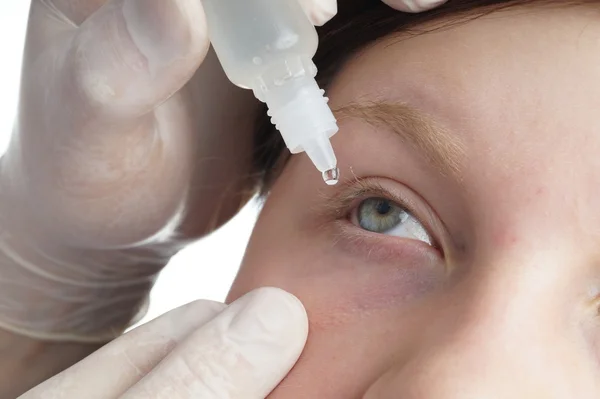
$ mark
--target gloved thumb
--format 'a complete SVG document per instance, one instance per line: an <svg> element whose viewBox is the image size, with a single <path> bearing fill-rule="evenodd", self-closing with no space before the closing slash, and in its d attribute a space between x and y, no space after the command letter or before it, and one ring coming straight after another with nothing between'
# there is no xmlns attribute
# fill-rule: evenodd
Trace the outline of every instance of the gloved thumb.
<svg viewBox="0 0 600 399"><path fill-rule="evenodd" d="M136 329L112 342L79 363L43 383L18 399L62 398L80 398L93 399L108 398L135 399L160 398L181 399L202 398L263 399L276 387L292 368L303 350L308 334L307 314L299 300L290 294L276 288L261 288L242 297L229 306L205 301L198 301L172 311L153 321Z"/></svg>
<svg viewBox="0 0 600 399"><path fill-rule="evenodd" d="M443 4L448 0L383 0L385 3L394 8L401 11L414 13L426 11L434 8Z"/></svg>
<svg viewBox="0 0 600 399"><path fill-rule="evenodd" d="M168 397L174 399L201 398L261 399L266 397L290 371L304 348L308 332L308 322L305 309L297 298L279 289L273 288L261 288L250 293L234 302L225 310L189 337L166 357L157 368L124 394L121 399L139 399L148 397L148 391L158 397ZM172 394L174 383L184 395Z"/></svg>
<svg viewBox="0 0 600 399"><path fill-rule="evenodd" d="M200 0L112 0L97 11L78 28L66 58L66 69L77 86L77 90L94 110L110 114L138 116L151 110L180 89L194 73L206 55L209 45L205 17Z"/></svg>

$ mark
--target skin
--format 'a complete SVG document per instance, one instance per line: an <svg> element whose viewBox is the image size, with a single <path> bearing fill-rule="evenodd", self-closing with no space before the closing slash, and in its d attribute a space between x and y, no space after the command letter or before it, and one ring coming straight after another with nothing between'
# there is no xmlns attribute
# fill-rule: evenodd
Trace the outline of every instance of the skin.
<svg viewBox="0 0 600 399"><path fill-rule="evenodd" d="M452 135L464 152L456 174L441 174L424 155L388 129L374 126L357 117L341 117L341 131L333 140L344 180L334 188L325 187L306 156L293 157L272 189L254 233L241 270L229 296L230 301L258 286L277 286L291 292L305 303L311 328L305 353L287 378L269 398L511 398L597 398L600 393L600 326L598 316L600 285L600 211L596 203L600 195L600 136L598 132L598 105L600 101L600 32L597 10L584 7L567 7L559 9L510 10L449 29L405 40L386 38L364 51L341 70L329 91L333 108L340 109L353 102L380 101L405 103L421 111ZM376 181L391 193L390 200L406 197L415 205L414 215L427 225L440 250L417 240L367 232L351 222L353 210L368 193L346 208L330 210L330 199L351 190L355 180Z"/></svg>
<svg viewBox="0 0 600 399"><path fill-rule="evenodd" d="M225 76L213 51L207 54L209 43L201 1L193 0L32 0L26 41L18 115L10 148L0 160L0 235L9 249L0 251L0 398L12 398L89 355L128 324L152 285L153 278L181 248L213 231L232 217L252 195L253 179L249 178L253 129L258 103L251 92L234 87ZM323 25L337 13L337 0L298 0L314 25ZM441 4L441 0L385 0L390 6L417 13ZM127 280L143 281L149 276L148 284L136 284L137 290L122 283ZM108 274L121 288L106 288L105 279ZM81 305L74 310L70 298L78 297ZM89 311L89 304L110 320ZM102 298L110 299L109 308L102 307ZM18 263L6 254L19 253ZM24 273L23 263L36 266Z"/></svg>

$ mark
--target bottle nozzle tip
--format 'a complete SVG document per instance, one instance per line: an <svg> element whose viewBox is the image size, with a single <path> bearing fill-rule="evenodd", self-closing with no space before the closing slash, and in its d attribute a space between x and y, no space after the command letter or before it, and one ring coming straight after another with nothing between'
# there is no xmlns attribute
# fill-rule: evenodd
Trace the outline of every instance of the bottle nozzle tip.
<svg viewBox="0 0 600 399"><path fill-rule="evenodd" d="M339 168L335 167L333 168L328 170L324 172L323 173L323 179L327 185L331 186L335 185L339 182L339 178L340 174Z"/></svg>

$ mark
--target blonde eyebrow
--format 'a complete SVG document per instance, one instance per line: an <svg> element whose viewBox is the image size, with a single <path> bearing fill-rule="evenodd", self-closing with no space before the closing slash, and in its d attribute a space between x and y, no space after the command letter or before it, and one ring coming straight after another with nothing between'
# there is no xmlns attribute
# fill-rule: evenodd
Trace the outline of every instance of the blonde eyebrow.
<svg viewBox="0 0 600 399"><path fill-rule="evenodd" d="M450 175L460 179L460 174L465 156L465 149L463 143L455 136L443 128L430 117L407 104L401 103L374 102L351 104L336 110L335 115L340 121L346 118L357 118L371 125L387 128L394 132L404 143L410 145L422 154L428 162L434 166L444 176Z"/></svg>

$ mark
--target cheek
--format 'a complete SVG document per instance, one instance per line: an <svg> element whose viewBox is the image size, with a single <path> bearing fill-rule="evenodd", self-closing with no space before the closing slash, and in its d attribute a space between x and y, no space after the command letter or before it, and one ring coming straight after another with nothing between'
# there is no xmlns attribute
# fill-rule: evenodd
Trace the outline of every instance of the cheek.
<svg viewBox="0 0 600 399"><path fill-rule="evenodd" d="M366 318L361 323L341 328L334 328L313 332L302 355L290 374L286 377L269 398L354 398L361 397L369 388L376 381L390 369L400 355L399 349L390 347L391 333L385 334L383 329L373 330L370 325L388 325L388 331L392 330L390 323L378 318ZM399 328L394 330L393 337L397 343L399 337L408 335Z"/></svg>
<svg viewBox="0 0 600 399"><path fill-rule="evenodd" d="M423 273L417 271L415 264L408 266L375 265L320 248L315 243L310 251L303 245L284 248L271 240L268 246L262 247L255 238L249 248L246 258L228 300L233 300L251 290L263 286L275 286L293 293L305 304L309 318L309 338L303 354L292 371L268 398L313 397L327 397L345 398L360 397L383 375L399 361L409 357L411 348L416 348L422 324L421 315L428 313L416 300L432 290L433 284L424 284ZM420 289L413 288L420 285Z"/></svg>
<svg viewBox="0 0 600 399"><path fill-rule="evenodd" d="M279 241L273 237L267 240L255 239L262 236L259 228L255 233L239 273L228 297L228 303L256 288L269 286L281 288L297 296L307 309L312 332L353 324L365 317L390 312L400 313L425 296L439 288L445 280L445 270L440 261L418 245L411 248L398 249L395 257L391 260L386 250L386 260L382 261L366 248L360 248L362 244L344 243L322 240L316 234L310 239L295 238L285 241L284 234L279 234ZM350 244L354 249L345 249ZM292 244L282 245L286 241Z"/></svg>
<svg viewBox="0 0 600 399"><path fill-rule="evenodd" d="M250 247L247 257L229 296L230 302L251 290L263 286L274 286L285 289L300 298L307 310L309 318L309 336L306 347L294 368L269 397L269 399L300 397L325 398L345 398L360 397L382 375L391 367L404 348L414 346L409 344L412 334L411 329L415 324L395 311L385 310L388 305L393 283L383 284L380 278L372 274L363 276L362 285L357 282L361 276L356 274L357 270L347 273L341 270L327 272L327 267L332 265L331 258L324 258L316 264L314 257L306 253L290 253L285 251L255 252ZM378 291L368 286L380 286L379 294L365 300L366 291ZM390 343L399 344L400 348L391 348ZM314 272L322 269L322 273Z"/></svg>

